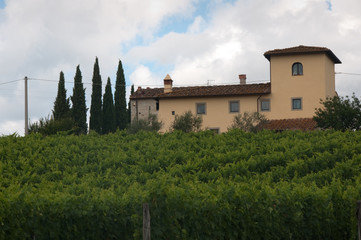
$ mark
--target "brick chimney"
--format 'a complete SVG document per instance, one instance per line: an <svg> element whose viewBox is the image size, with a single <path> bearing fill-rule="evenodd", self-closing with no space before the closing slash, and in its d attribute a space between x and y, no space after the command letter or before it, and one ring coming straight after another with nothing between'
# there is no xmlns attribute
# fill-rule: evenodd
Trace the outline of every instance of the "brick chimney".
<svg viewBox="0 0 361 240"><path fill-rule="evenodd" d="M164 93L167 93L172 92L172 85L173 81L169 75L170 74L167 74L164 80Z"/></svg>
<svg viewBox="0 0 361 240"><path fill-rule="evenodd" d="M246 83L246 74L241 74L239 75L240 83L241 85L245 85Z"/></svg>

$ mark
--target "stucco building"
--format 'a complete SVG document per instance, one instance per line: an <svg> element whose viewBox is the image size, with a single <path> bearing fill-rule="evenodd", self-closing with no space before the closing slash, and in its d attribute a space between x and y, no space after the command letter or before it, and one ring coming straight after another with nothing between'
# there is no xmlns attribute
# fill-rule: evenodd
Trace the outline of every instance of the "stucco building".
<svg viewBox="0 0 361 240"><path fill-rule="evenodd" d="M138 88L134 94L130 96L132 119L144 119L148 117L149 113L158 115L158 119L164 123L163 132L168 130L176 115L180 115L189 110L195 114L202 115L204 128L212 129L219 132L226 132L235 115L245 112L259 112L265 115L271 121L269 125L271 129L294 128L308 129L315 125L312 119L316 108L320 107L320 99L335 96L335 74L334 65L342 63L330 49L322 47L301 46L271 50L263 54L270 63L270 82L258 84L246 84L246 74L239 75L239 84L235 85L202 86L192 87L173 87L173 81L168 74L164 80L164 88Z"/></svg>

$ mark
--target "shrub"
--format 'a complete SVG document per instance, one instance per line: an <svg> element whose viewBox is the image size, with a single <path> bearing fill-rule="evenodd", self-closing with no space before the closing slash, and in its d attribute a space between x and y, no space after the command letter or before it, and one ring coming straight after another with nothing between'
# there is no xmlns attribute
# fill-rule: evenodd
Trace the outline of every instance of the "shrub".
<svg viewBox="0 0 361 240"><path fill-rule="evenodd" d="M142 130L145 131L147 131L158 132L161 128L163 124L161 121L158 121L157 115L151 114L149 114L147 119L142 119L136 120L135 118L129 126L128 124L127 132L131 134L134 134Z"/></svg>
<svg viewBox="0 0 361 240"><path fill-rule="evenodd" d="M57 120L54 119L54 117L45 117L40 119L38 122L30 123L29 128L29 133L39 133L45 136L57 134L59 132L66 132L69 134L75 133L76 129L74 121L70 118L65 118Z"/></svg>
<svg viewBox="0 0 361 240"><path fill-rule="evenodd" d="M187 111L182 115L176 115L174 120L171 126L171 131L178 130L185 132L197 132L201 130L201 126L203 121L201 116L197 116L193 115L191 111Z"/></svg>
<svg viewBox="0 0 361 240"><path fill-rule="evenodd" d="M250 113L248 112L244 112L243 114L239 114L235 116L231 125L228 129L240 129L247 132L256 132L263 129L264 125L268 122L267 118L264 115L257 112Z"/></svg>

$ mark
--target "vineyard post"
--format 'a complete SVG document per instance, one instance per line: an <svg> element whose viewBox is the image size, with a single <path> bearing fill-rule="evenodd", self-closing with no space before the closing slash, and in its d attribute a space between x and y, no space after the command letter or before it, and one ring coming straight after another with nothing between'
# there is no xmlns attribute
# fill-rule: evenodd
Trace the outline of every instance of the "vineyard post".
<svg viewBox="0 0 361 240"><path fill-rule="evenodd" d="M25 76L24 81L25 97L25 134L23 135L27 136L28 134L29 129L28 122L28 77Z"/></svg>
<svg viewBox="0 0 361 240"><path fill-rule="evenodd" d="M357 203L356 214L358 225L358 239L361 240L361 200L358 200Z"/></svg>
<svg viewBox="0 0 361 240"><path fill-rule="evenodd" d="M151 239L150 230L150 220L149 205L148 203L144 203L143 206L143 240L149 240Z"/></svg>

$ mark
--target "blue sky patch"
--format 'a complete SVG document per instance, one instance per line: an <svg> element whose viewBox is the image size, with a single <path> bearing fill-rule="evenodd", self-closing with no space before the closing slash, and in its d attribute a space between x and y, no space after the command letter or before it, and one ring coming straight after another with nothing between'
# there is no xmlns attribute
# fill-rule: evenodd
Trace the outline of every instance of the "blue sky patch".
<svg viewBox="0 0 361 240"><path fill-rule="evenodd" d="M1 9L5 8L6 4L5 5L5 0L0 0L0 7Z"/></svg>
<svg viewBox="0 0 361 240"><path fill-rule="evenodd" d="M327 0L326 2L328 6L328 10L332 11L332 4L330 0Z"/></svg>

